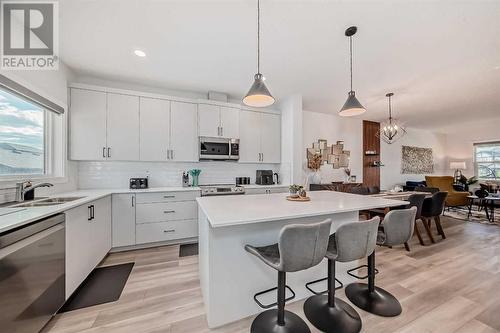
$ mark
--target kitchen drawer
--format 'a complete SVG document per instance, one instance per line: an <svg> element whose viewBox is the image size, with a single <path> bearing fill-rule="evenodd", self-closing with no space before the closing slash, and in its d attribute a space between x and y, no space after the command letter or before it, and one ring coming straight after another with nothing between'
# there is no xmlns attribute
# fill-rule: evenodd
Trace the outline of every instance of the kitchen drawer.
<svg viewBox="0 0 500 333"><path fill-rule="evenodd" d="M197 220L181 220L177 221L174 221L155 223L140 224L136 225L136 243L138 244L155 242L164 241L187 238L196 237L198 236L198 224Z"/></svg>
<svg viewBox="0 0 500 333"><path fill-rule="evenodd" d="M138 204L145 203L171 202L180 201L192 201L197 199L195 198L200 196L200 191L181 191L179 192L168 192L146 193L140 193L136 194L136 200Z"/></svg>
<svg viewBox="0 0 500 333"><path fill-rule="evenodd" d="M197 205L196 201L184 201L182 202L151 203L136 204L136 223L138 224L142 223L159 222L178 220L197 219Z"/></svg>

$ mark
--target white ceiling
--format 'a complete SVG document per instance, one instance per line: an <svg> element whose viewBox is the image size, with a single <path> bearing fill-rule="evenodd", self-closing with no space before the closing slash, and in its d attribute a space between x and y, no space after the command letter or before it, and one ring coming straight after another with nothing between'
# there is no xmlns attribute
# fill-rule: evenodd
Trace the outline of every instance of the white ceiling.
<svg viewBox="0 0 500 333"><path fill-rule="evenodd" d="M500 1L471 0L467 1L391 1L261 0L262 46L261 70L272 93L278 98L301 92L305 110L335 114L345 101L348 90L348 41L343 32L351 24L359 27L354 39L354 91L368 110L363 119L382 120L387 115L386 92L394 92L394 111L408 126L436 129L455 121L467 121L476 117L491 118L500 116ZM241 98L250 86L256 69L256 0L197 1L137 0L66 0L60 2L61 58L72 68L78 72L103 78L166 88L203 92L210 90L225 92L235 99ZM132 54L134 49L144 50L148 57L140 58Z"/></svg>

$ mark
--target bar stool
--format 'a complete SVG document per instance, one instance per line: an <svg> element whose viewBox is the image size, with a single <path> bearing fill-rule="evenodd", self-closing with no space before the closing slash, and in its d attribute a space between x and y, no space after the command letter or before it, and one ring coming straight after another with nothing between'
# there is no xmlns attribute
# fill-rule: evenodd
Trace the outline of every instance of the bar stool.
<svg viewBox="0 0 500 333"><path fill-rule="evenodd" d="M318 293L310 289L310 285L326 279L317 280L307 283L306 287L316 295L308 298L304 304L304 311L307 318L315 327L324 332L337 332L341 333L360 332L362 325L361 318L354 308L344 301L335 297L335 280L335 264L337 261L342 262L347 262L357 260L365 257L374 251L376 244L377 232L380 221L380 217L375 217L369 220L362 221L344 224L338 228L335 234L331 235L329 240L328 249L325 256L328 260L328 295L322 295L327 291Z"/></svg>
<svg viewBox="0 0 500 333"><path fill-rule="evenodd" d="M375 276L378 272L375 267L375 250L368 258L368 265L363 265L348 271L351 276L361 279L368 278L368 284L362 283L353 283L348 285L345 290L345 294L350 301L358 307L368 312L385 317L391 317L399 315L402 311L401 303L391 294L383 289L375 286ZM410 240L413 234L417 207L410 207L412 208L391 211L385 216L377 237L377 244L384 246L392 246L401 245ZM368 277L360 277L351 273L353 270L368 266Z"/></svg>
<svg viewBox="0 0 500 333"><path fill-rule="evenodd" d="M280 232L278 243L266 246L256 247L249 245L245 245L245 250L262 260L265 264L278 271L278 286L274 288L255 294L254 299L260 307L268 309L277 305L277 309L268 310L261 313L252 322L251 333L286 333L290 332L297 333L310 333L309 327L299 316L289 311L285 311L285 302L294 298L295 294L291 288L286 285L286 272L295 272L310 268L320 263L324 257L327 250L331 224L331 218L322 222L311 224L293 224L283 227ZM257 296L277 289L277 302L269 305L264 305L258 301ZM293 296L285 299L285 288L290 290Z"/></svg>

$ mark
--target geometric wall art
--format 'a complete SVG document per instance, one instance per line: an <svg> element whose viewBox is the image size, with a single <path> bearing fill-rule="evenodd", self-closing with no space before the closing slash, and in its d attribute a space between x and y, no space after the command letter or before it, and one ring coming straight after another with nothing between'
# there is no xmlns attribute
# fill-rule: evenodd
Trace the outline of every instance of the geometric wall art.
<svg viewBox="0 0 500 333"><path fill-rule="evenodd" d="M434 172L433 153L432 148L424 148L408 146L402 146L402 153L401 174L430 174Z"/></svg>
<svg viewBox="0 0 500 333"><path fill-rule="evenodd" d="M319 139L318 141L313 143L312 148L307 148L306 155L307 153L308 167L309 168L314 170L318 170L320 166L324 164L324 163L331 164L333 169L345 168L349 167L350 151L344 150L344 141L337 141L336 144L328 145L327 140Z"/></svg>

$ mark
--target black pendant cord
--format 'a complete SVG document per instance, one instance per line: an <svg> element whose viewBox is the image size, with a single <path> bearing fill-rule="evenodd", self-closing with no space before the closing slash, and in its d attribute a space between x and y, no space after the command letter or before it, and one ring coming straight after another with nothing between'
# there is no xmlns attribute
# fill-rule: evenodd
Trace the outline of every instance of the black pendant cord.
<svg viewBox="0 0 500 333"><path fill-rule="evenodd" d="M352 93L353 89L353 78L352 61L352 36L349 36L350 44L350 90Z"/></svg>
<svg viewBox="0 0 500 333"><path fill-rule="evenodd" d="M258 28L257 35L257 49L258 53L257 58L257 73L260 74L260 0L258 0L257 3L257 12L258 10L257 17Z"/></svg>
<svg viewBox="0 0 500 333"><path fill-rule="evenodd" d="M392 115L391 100L391 95L389 95L388 97L389 101L388 99L389 103L389 123L392 124Z"/></svg>

